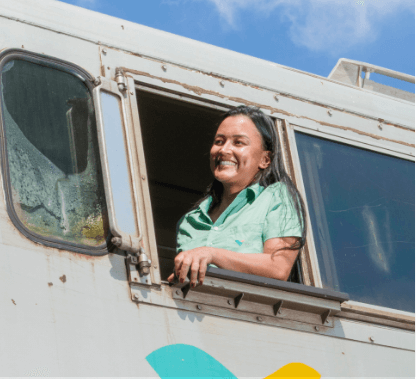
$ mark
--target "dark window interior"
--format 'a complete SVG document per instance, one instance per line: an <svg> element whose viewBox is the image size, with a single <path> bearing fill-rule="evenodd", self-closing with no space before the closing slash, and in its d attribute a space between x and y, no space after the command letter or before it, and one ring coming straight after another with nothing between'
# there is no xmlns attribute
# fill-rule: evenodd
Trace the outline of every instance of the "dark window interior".
<svg viewBox="0 0 416 379"><path fill-rule="evenodd" d="M162 279L166 279L173 271L173 260L176 255L176 225L178 221L203 195L207 187L212 182L212 175L209 166L209 153L216 130L221 111L158 95L144 91L137 91L138 104L146 164L149 181L151 199ZM299 282L298 265L296 263L290 280Z"/></svg>

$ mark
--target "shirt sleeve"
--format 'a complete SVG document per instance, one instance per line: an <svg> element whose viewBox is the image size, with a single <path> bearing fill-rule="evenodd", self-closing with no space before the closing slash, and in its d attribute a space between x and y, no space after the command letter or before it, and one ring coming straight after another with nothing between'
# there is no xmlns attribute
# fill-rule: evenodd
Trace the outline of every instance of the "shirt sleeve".
<svg viewBox="0 0 416 379"><path fill-rule="evenodd" d="M284 184L280 183L276 187L272 197L267 215L265 221L263 229L263 243L269 239L283 237L302 237L302 228L295 208L290 198L287 188Z"/></svg>

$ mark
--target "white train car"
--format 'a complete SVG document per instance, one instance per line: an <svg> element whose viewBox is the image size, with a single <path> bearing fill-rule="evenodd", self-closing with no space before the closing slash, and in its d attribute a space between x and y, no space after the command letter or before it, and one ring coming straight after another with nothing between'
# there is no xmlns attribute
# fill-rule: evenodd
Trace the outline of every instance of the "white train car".
<svg viewBox="0 0 416 379"><path fill-rule="evenodd" d="M376 83L370 79L371 72L414 83L414 77L364 63L341 59L328 79L55 1L0 0L0 142L1 146L0 247L0 375L174 377L414 377L414 111L414 94ZM207 156L219 113L239 104L257 105L275 120L286 167L307 202L309 231L306 244L292 272L289 283L212 268L204 285L191 289L186 283L169 287L166 278L172 272L176 222L202 194L211 180Z"/></svg>

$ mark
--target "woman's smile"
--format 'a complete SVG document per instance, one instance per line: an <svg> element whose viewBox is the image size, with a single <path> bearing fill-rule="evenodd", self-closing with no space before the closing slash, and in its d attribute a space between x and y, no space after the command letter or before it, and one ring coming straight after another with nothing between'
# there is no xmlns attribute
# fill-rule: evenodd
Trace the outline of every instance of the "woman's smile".
<svg viewBox="0 0 416 379"><path fill-rule="evenodd" d="M239 191L251 184L259 171L265 168L269 165L269 156L268 152L263 150L263 144L260 134L252 121L247 117L242 115L227 117L219 126L210 154L211 162L211 169L215 178L223 184L225 189L232 192Z"/></svg>

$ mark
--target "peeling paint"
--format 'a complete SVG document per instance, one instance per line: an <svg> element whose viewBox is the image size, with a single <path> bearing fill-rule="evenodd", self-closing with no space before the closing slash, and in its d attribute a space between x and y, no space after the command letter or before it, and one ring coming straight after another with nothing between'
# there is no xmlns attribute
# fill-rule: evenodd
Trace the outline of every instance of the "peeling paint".
<svg viewBox="0 0 416 379"><path fill-rule="evenodd" d="M125 67L121 67L125 72L129 72L136 75L144 76L162 81L164 83L179 85L188 90L195 93L200 96L203 94L215 96L242 104L254 106L264 109L269 110L271 114L276 113L286 116L309 120L317 123L323 126L327 126L348 131L351 131L360 135L364 135L379 140L383 140L411 147L415 147L415 144L406 143L405 141L394 140L374 134L365 132L354 128L337 125L317 120L304 116L296 115L283 110L266 105L245 100L246 99L235 97L230 97L214 91L204 89L200 87L188 85L175 80L155 76L146 72L130 69ZM384 124L400 128L408 131L411 130L400 126L392 124ZM329 107L313 102L309 103L330 109ZM305 100L285 95L286 96L293 99L306 102ZM347 113L345 110L335 109L335 110ZM356 116L364 118L361 114ZM379 119L381 123L385 120Z"/></svg>
<svg viewBox="0 0 416 379"><path fill-rule="evenodd" d="M64 284L67 280L66 279L66 275L64 275L59 278Z"/></svg>
<svg viewBox="0 0 416 379"><path fill-rule="evenodd" d="M15 303L14 299L11 299L12 303L15 305L16 305L16 301Z"/></svg>

